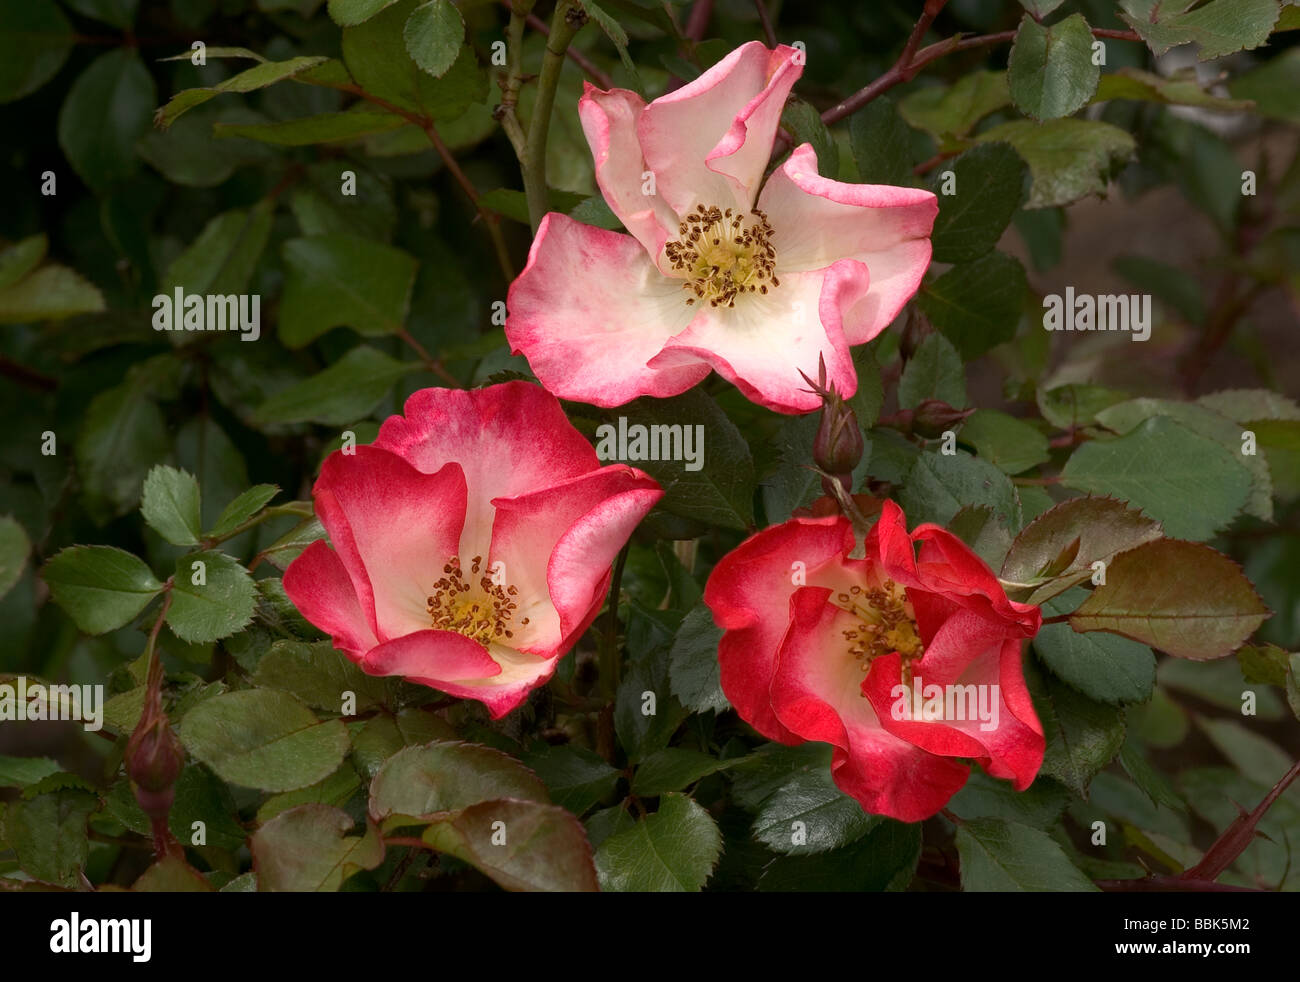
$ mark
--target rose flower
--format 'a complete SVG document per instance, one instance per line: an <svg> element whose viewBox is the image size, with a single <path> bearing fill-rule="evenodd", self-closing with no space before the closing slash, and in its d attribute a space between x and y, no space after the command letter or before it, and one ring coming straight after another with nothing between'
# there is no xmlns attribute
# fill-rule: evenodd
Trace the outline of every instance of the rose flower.
<svg viewBox="0 0 1300 982"><path fill-rule="evenodd" d="M385 420L375 444L329 455L313 488L316 511L330 538L312 543L285 571L284 588L304 617L331 636L335 646L370 675L397 676L485 704L496 719L518 706L530 691L550 679L557 662L596 617L608 589L613 558L663 492L652 478L626 465L601 466L592 447L566 419L556 398L533 385L512 382L471 391L428 388L412 394L402 414Z"/></svg>
<svg viewBox="0 0 1300 982"><path fill-rule="evenodd" d="M842 183L819 176L813 147L804 143L763 183L785 101L803 66L797 49L751 42L736 49L694 81L648 104L629 90L587 87L578 109L594 157L596 180L607 204L630 234L606 231L551 212L540 224L526 267L509 289L506 334L514 350L525 355L540 381L559 397L609 407L643 396L666 397L686 391L714 369L755 402L783 413L810 412L821 404L803 385L800 370L815 378L820 356L836 389L847 398L857 387L849 346L868 342L885 328L916 290L929 262L937 200L928 190Z"/></svg>
<svg viewBox="0 0 1300 982"><path fill-rule="evenodd" d="M991 570L958 537L936 525L921 525L909 535L901 508L886 500L879 520L865 537L865 558L849 558L855 547L854 529L846 517L797 518L754 535L716 564L704 597L724 635L719 647L722 688L739 714L764 736L791 745L813 740L833 745L832 779L869 812L915 822L935 814L965 784L970 768L958 758L974 760L994 777L1010 780L1018 791L1030 785L1042 762L1045 742L1025 684L1021 660L1022 640L1034 637L1042 623L1039 608L1009 601Z"/></svg>

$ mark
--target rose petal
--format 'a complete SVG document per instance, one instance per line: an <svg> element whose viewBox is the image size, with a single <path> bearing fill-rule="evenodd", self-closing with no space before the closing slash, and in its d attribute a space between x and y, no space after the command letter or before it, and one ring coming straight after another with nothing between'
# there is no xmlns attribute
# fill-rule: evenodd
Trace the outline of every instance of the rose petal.
<svg viewBox="0 0 1300 982"><path fill-rule="evenodd" d="M540 381L557 396L605 407L621 405L639 396L666 397L684 392L707 376L709 367L697 361L660 370L647 365L670 338L688 326L695 310L687 305L682 281L663 276L635 238L577 223L563 215L549 214L543 221L530 253L529 264L509 288L506 333L514 351L524 353Z"/></svg>
<svg viewBox="0 0 1300 982"><path fill-rule="evenodd" d="M916 291L931 259L930 235L938 209L936 197L929 191L884 185L862 185L842 183L818 176L816 154L808 143L797 148L782 166L770 176L759 198L759 208L766 213L774 231L771 241L776 251L778 273L784 283L787 273L820 269L848 257L864 263L870 271L870 289L846 319L845 333L850 346L870 341L888 325Z"/></svg>
<svg viewBox="0 0 1300 982"><path fill-rule="evenodd" d="M363 444L347 455L338 450L327 458L313 490L317 513L351 579L362 610L371 616L375 637L384 641L430 626L426 601L447 560L456 554L466 513L466 481L460 466L451 462L435 473L423 473L395 453Z"/></svg>
<svg viewBox="0 0 1300 982"><path fill-rule="evenodd" d="M506 581L517 587L519 608L513 613L511 646L545 657L557 656L571 645L578 629L602 603L611 564L637 525L664 493L651 477L626 465L609 466L529 494L493 500L496 512L491 551L491 565L501 562ZM520 626L526 616L531 623Z"/></svg>
<svg viewBox="0 0 1300 982"><path fill-rule="evenodd" d="M798 743L798 738L780 723L772 709L770 690L779 645L789 626L789 602L800 577L807 583L807 574L833 558L846 554L852 547L852 529L847 519L833 517L820 519L795 519L757 533L718 561L707 583L703 597L717 625L725 630L718 652L723 693L748 723L769 739Z"/></svg>
<svg viewBox="0 0 1300 982"><path fill-rule="evenodd" d="M584 82L584 94L579 103L579 116L594 158L596 178L603 198L628 231L639 241L653 260L659 263L665 242L677 234L678 217L661 195L643 193L648 167L644 159L637 134L637 123L646 105L639 95L624 89L613 89L606 92Z"/></svg>
<svg viewBox="0 0 1300 982"><path fill-rule="evenodd" d="M757 188L771 152L780 114L790 90L802 71L793 48L784 45L773 51L756 41L740 46L692 82L652 102L641 115L637 132L644 157L656 177L657 190L680 217L700 204L722 207L736 206L746 213L752 208Z"/></svg>
<svg viewBox="0 0 1300 982"><path fill-rule="evenodd" d="M781 413L805 413L818 409L822 402L799 373L817 379L820 359L825 360L828 379L845 398L856 392L857 379L843 328L843 317L868 291L867 267L848 259L821 271L781 275L779 285L766 294L747 294L737 298L734 308L702 306L687 330L670 340L649 365L656 368L676 367L702 361L739 387L748 399Z"/></svg>
<svg viewBox="0 0 1300 982"><path fill-rule="evenodd" d="M816 586L797 590L790 602L791 626L781 646L772 687L772 708L783 726L803 738L833 745L832 775L838 787L858 801L869 812L909 822L925 819L939 811L966 782L970 768L919 748L885 730L872 704L862 694L863 673L857 659L850 655L842 632L858 625L857 618L829 602L831 591Z"/></svg>
<svg viewBox="0 0 1300 982"><path fill-rule="evenodd" d="M367 616L363 611L353 582L339 556L321 539L309 545L284 571L283 587L296 608L313 625L331 635L334 647L344 652L356 661L378 643Z"/></svg>

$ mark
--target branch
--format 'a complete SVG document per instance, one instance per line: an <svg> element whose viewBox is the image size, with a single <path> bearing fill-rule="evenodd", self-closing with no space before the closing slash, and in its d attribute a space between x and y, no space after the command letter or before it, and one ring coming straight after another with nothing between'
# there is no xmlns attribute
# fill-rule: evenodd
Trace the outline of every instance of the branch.
<svg viewBox="0 0 1300 982"><path fill-rule="evenodd" d="M585 13L569 0L560 0L555 9L539 77L537 97L529 127L525 157L522 166L524 184L532 230L536 233L549 207L545 170L547 142L551 115L566 51L577 32L585 22Z"/></svg>
<svg viewBox="0 0 1300 982"><path fill-rule="evenodd" d="M777 47L778 43L774 27L766 8L765 0L754 0L755 5L768 47L774 49Z"/></svg>

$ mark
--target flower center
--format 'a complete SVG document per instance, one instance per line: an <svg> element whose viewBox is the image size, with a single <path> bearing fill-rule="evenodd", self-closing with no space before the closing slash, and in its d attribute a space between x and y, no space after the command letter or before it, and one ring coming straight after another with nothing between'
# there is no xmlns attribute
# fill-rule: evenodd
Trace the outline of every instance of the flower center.
<svg viewBox="0 0 1300 982"><path fill-rule="evenodd" d="M913 609L904 587L886 578L878 587L867 589L854 585L847 593L841 592L835 596L836 605L857 617L860 625L844 630L843 636L849 643L849 653L861 661L861 670L867 672L875 658L897 652L904 659L904 673L910 673L910 662L921 657L924 647L919 636Z"/></svg>
<svg viewBox="0 0 1300 982"><path fill-rule="evenodd" d="M685 276L683 288L694 294L685 302L707 301L711 307L734 307L736 298L743 293L767 293L769 289L780 285L775 272L776 253L770 241L773 231L765 214L755 208L747 218L735 210L699 205L679 223L679 238L664 247L672 268Z"/></svg>
<svg viewBox="0 0 1300 982"><path fill-rule="evenodd" d="M478 576L477 587L470 582L461 566L459 558L452 556L443 568L444 576L434 584L434 593L427 598L427 608L434 629L458 632L486 647L492 642L514 637L509 627L518 604L512 599L519 593L515 586L497 582L488 570L480 575L482 556L474 556L470 577ZM527 625L530 618L524 617L518 625Z"/></svg>

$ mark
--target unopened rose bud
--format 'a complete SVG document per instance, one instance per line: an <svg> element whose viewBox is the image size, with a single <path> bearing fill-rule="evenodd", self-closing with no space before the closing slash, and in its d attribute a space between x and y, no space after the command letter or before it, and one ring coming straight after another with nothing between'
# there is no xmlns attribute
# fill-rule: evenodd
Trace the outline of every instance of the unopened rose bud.
<svg viewBox="0 0 1300 982"><path fill-rule="evenodd" d="M864 440L854 412L836 395L832 395L822 410L820 424L813 444L813 459L820 469L834 475L850 474L861 460L864 447Z"/></svg>
<svg viewBox="0 0 1300 982"><path fill-rule="evenodd" d="M913 411L912 422L912 429L915 434L926 439L935 439L954 426L962 422L973 413L974 409L957 409L940 400L928 399L918 404Z"/></svg>
<svg viewBox="0 0 1300 982"><path fill-rule="evenodd" d="M170 791L182 769L184 756L180 742L171 729L166 714L154 715L147 713L129 739L126 754L126 769L129 777L139 790L154 796Z"/></svg>

